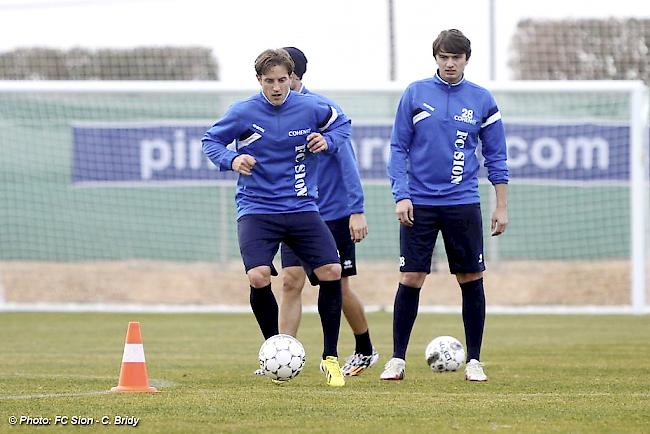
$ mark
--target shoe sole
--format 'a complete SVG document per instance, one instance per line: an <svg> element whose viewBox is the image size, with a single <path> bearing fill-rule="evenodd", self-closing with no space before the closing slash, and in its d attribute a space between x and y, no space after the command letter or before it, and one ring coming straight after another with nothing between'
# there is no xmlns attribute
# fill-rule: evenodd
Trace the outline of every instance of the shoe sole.
<svg viewBox="0 0 650 434"><path fill-rule="evenodd" d="M384 378L385 377L380 377L380 380L387 381L400 381L404 379L405 377L405 375L401 375L403 376L392 377Z"/></svg>
<svg viewBox="0 0 650 434"><path fill-rule="evenodd" d="M368 368L364 368L358 367L357 368L353 368L349 370L345 371L343 371L343 374L346 376L358 376L366 370Z"/></svg>

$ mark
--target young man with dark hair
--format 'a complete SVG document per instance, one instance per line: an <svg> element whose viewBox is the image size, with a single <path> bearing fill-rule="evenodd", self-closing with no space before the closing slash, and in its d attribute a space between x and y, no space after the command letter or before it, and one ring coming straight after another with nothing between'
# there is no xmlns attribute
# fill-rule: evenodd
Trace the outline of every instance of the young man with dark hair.
<svg viewBox="0 0 650 434"><path fill-rule="evenodd" d="M352 355L348 357L342 370L345 375L354 376L359 375L378 361L379 356L372 344L363 305L358 296L351 288L350 277L356 275L355 243L363 240L368 233L364 210L364 196L355 156L350 139L340 145L338 153L326 155L321 154L318 172L318 186L319 196L317 202L321 216L329 228L336 242L342 268L342 310L355 336L355 349ZM302 308L301 296L307 273L312 284L317 285L318 279L284 242L281 249L283 287L279 310L279 332L296 336L301 318ZM338 107L334 102L322 96L310 92L302 83L303 76L307 69L307 58L302 51L294 47L284 47L296 65L291 76L291 89L302 94L311 94L323 99L331 106Z"/></svg>
<svg viewBox="0 0 650 434"><path fill-rule="evenodd" d="M350 120L338 109L318 98L290 91L290 78L295 65L286 50L265 50L255 60L255 69L262 92L232 105L203 137L203 151L216 166L223 170L233 170L239 174L235 198L237 205L237 225L240 250L250 285L250 305L265 339L278 334L278 307L271 288L272 261L282 241L291 247L301 259L313 269L320 282L318 306L323 331L324 343L321 367L330 386L339 387L346 384L337 359L337 349L341 311L341 269L334 239L318 213L316 175L319 152L334 152L350 136ZM234 140L236 144L236 152L226 147Z"/></svg>
<svg viewBox="0 0 650 434"><path fill-rule="evenodd" d="M433 53L438 69L434 77L415 82L408 86L400 100L392 133L388 171L400 226L400 281L394 303L393 332L393 358L387 362L380 378L384 380L400 380L404 378L406 350L418 311L420 290L430 269L431 257L438 233L442 233L451 273L455 275L462 292L462 311L467 351L465 378L471 381L488 381L479 360L485 320L485 300L482 273L485 269L483 251L483 236L478 181L479 162L475 151L480 139L490 182L495 186L496 207L491 217L491 235L502 235L508 223L507 208L508 169L506 162L506 141L500 113L493 97L489 91L464 79L464 71L471 54L471 42L457 29L442 31L433 44Z"/></svg>

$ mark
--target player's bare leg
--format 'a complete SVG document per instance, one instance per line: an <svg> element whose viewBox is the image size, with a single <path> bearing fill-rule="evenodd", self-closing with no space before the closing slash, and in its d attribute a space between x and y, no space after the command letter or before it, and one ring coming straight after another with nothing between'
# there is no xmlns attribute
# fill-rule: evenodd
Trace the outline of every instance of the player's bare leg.
<svg viewBox="0 0 650 434"><path fill-rule="evenodd" d="M368 325L363 306L359 298L353 290L351 289L349 277L342 277L341 282L343 302L343 312L354 334L356 335L364 333L368 330Z"/></svg>
<svg viewBox="0 0 650 434"><path fill-rule="evenodd" d="M302 310L302 292L306 278L303 268L298 266L282 268L282 279L283 283L279 308L279 329L280 333L287 334L296 337L301 320Z"/></svg>

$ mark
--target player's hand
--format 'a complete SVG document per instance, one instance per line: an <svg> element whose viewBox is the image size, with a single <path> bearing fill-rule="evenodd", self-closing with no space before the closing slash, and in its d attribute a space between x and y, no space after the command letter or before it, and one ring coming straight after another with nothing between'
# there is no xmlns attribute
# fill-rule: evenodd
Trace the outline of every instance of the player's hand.
<svg viewBox="0 0 650 434"><path fill-rule="evenodd" d="M491 221L491 236L497 236L503 233L506 229L508 222L507 208L496 208L492 214Z"/></svg>
<svg viewBox="0 0 650 434"><path fill-rule="evenodd" d="M396 203L396 212L399 223L409 227L413 226L414 218L413 205L411 199L403 199Z"/></svg>
<svg viewBox="0 0 650 434"><path fill-rule="evenodd" d="M358 214L351 214L349 220L349 227L351 238L355 243L363 240L367 236L368 232L368 228L365 216L362 212Z"/></svg>
<svg viewBox="0 0 650 434"><path fill-rule="evenodd" d="M242 175L249 176L251 175L252 168L255 166L256 162L255 158L253 156L246 154L241 154L234 159L232 163L232 170Z"/></svg>
<svg viewBox="0 0 650 434"><path fill-rule="evenodd" d="M321 152L327 150L329 146L328 145L327 141L324 136L319 133L312 133L307 136L308 143L307 144L308 149L313 153Z"/></svg>

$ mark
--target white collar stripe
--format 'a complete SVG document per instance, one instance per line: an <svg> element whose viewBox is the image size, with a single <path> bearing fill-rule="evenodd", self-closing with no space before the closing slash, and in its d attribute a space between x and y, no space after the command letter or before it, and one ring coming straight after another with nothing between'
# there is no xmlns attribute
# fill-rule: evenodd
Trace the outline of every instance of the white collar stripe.
<svg viewBox="0 0 650 434"><path fill-rule="evenodd" d="M262 90L261 92L260 92L263 97L269 104L274 105L266 96ZM284 104L284 103L287 99L288 98L291 91L289 91L282 102L277 106Z"/></svg>

